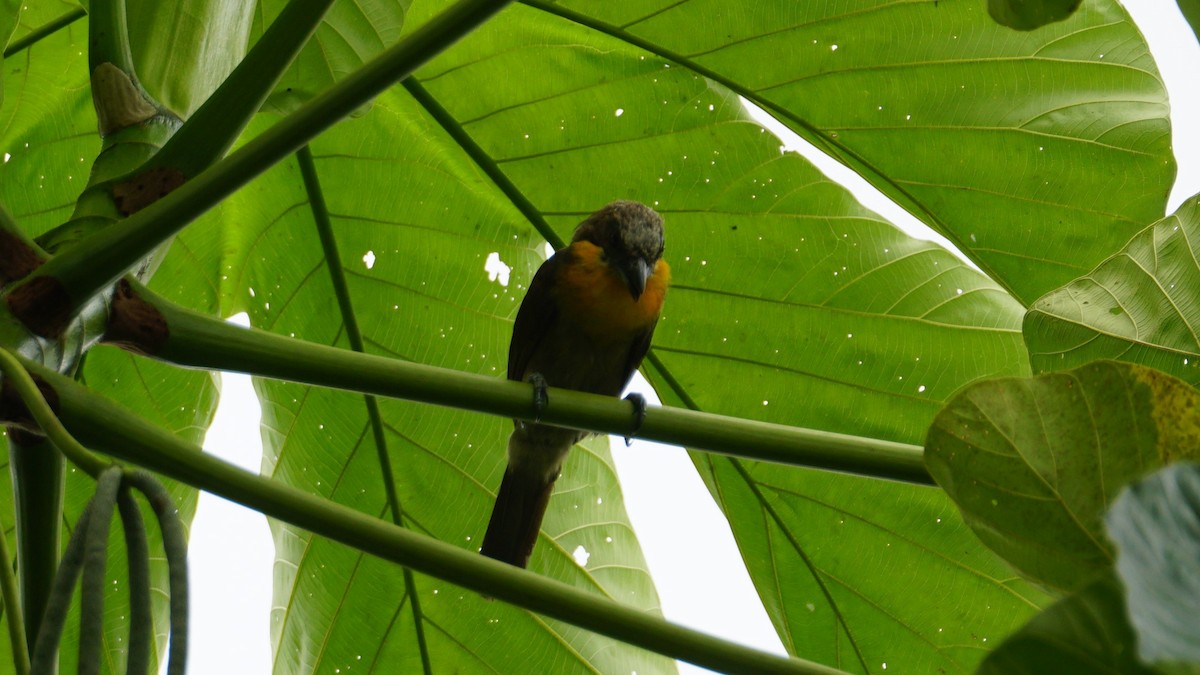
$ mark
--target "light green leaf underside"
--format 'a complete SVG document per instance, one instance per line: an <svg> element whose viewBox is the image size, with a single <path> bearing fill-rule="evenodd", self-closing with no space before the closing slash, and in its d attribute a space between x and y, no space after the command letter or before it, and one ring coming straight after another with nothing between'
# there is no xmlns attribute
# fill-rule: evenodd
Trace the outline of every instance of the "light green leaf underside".
<svg viewBox="0 0 1200 675"><path fill-rule="evenodd" d="M327 12L322 23L283 76L265 105L266 109L282 113L289 112L355 70L372 57L395 42L399 35L410 0L337 0ZM280 0L259 0L255 10L255 22L252 40L256 40L286 4Z"/></svg>
<svg viewBox="0 0 1200 675"><path fill-rule="evenodd" d="M1173 214L1143 229L1122 249L1087 274L1037 300L1026 315L1024 333L1035 371L1049 371L1071 368L1096 359L1108 358L1146 365L1171 374L1195 385L1200 383L1200 339L1196 338L1200 325L1200 264L1197 252L1200 247L1200 198L1192 197Z"/></svg>
<svg viewBox="0 0 1200 675"><path fill-rule="evenodd" d="M956 397L936 419L926 441L926 461L933 476L957 504L978 536L1026 576L1049 587L1067 591L1076 590L1111 568L1114 552L1103 530L1102 516L1122 486L1173 459L1195 457L1200 450L1200 428L1194 418L1200 395L1181 381L1141 366L1104 361L1070 371L1029 378L1005 378L976 383Z"/></svg>
<svg viewBox="0 0 1200 675"><path fill-rule="evenodd" d="M4 103L0 110L0 159L8 159L0 163L0 198L27 233L36 236L67 220L78 195L87 182L88 174L100 147L88 83L86 47L87 43L87 21L81 19L4 61ZM44 18L48 20L60 15L56 13Z"/></svg>
<svg viewBox="0 0 1200 675"><path fill-rule="evenodd" d="M743 94L778 112L781 121L862 173L885 193L937 229L1024 303L1090 269L1148 221L1161 217L1176 167L1171 153L1166 92L1145 43L1125 11L1115 1L1089 2L1066 21L1023 34L993 24L982 3L856 1L839 3L700 0L689 2L627 0L602 3L563 3L730 79Z"/></svg>

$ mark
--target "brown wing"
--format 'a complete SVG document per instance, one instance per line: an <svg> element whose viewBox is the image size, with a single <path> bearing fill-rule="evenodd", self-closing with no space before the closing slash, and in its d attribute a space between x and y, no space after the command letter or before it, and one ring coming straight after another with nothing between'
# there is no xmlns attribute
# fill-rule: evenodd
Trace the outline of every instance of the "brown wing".
<svg viewBox="0 0 1200 675"><path fill-rule="evenodd" d="M564 263L569 251L565 249L548 258L538 269L520 306L514 325L509 349L508 368L508 379L521 381L532 357L535 353L551 327L557 322L559 313L557 304L551 294L552 284L560 265Z"/></svg>

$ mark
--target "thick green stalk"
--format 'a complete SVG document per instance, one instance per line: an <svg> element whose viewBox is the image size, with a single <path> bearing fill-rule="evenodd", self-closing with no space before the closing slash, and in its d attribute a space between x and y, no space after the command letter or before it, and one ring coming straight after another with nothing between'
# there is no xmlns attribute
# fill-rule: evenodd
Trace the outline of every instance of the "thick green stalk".
<svg viewBox="0 0 1200 675"><path fill-rule="evenodd" d="M766 673L838 673L820 664L765 653L689 629L607 599L396 526L344 506L241 469L204 453L199 447L178 438L65 377L26 361L24 365L45 379L57 394L60 418L80 441L108 454L208 491L322 536L428 575L634 645L718 671Z"/></svg>
<svg viewBox="0 0 1200 675"><path fill-rule="evenodd" d="M27 642L29 649L33 649L53 587L55 574L59 564L65 475L62 455L44 439L26 435L20 440L9 433L9 458L16 514L16 548L23 614L27 619Z"/></svg>
<svg viewBox="0 0 1200 675"><path fill-rule="evenodd" d="M507 5L510 0L462 0L359 69L235 152L153 204L106 229L91 235L39 268L26 283L33 283L46 278L55 279L55 291L62 294L63 311L69 315L184 227L246 183L367 102L462 37Z"/></svg>
<svg viewBox="0 0 1200 675"><path fill-rule="evenodd" d="M141 289L141 297L152 300L170 327L170 337L155 357L180 365L248 373L259 376L423 402L528 420L536 416L530 385L497 378L406 362L309 343L235 325L184 309ZM934 485L923 463L923 449L918 446L672 408L650 407L640 429L635 429L630 403L606 397L551 388L549 399L539 418L546 423L625 436L636 433L639 437L737 457L846 472L873 477Z"/></svg>
<svg viewBox="0 0 1200 675"><path fill-rule="evenodd" d="M17 584L12 565L13 561L11 557L3 527L0 525L0 587L6 612L5 623L7 624L13 658L14 672L18 675L28 675L30 669L29 648L26 637L26 631Z"/></svg>
<svg viewBox="0 0 1200 675"><path fill-rule="evenodd" d="M30 47L48 36L86 16L88 12L80 7L66 13L59 17L33 30L21 38L10 43L3 51L3 58L7 59L17 53Z"/></svg>
<svg viewBox="0 0 1200 675"><path fill-rule="evenodd" d="M365 346L351 299L326 203L310 148L306 144L297 154L302 176L310 201L310 205L348 338L352 349L358 353L365 353ZM380 465L381 479L385 489L393 523L403 528L403 513L397 492L383 424L376 397L368 394L364 398ZM425 675L432 675L432 663L428 651L419 597L411 570L405 568L403 572L414 622L414 629Z"/></svg>

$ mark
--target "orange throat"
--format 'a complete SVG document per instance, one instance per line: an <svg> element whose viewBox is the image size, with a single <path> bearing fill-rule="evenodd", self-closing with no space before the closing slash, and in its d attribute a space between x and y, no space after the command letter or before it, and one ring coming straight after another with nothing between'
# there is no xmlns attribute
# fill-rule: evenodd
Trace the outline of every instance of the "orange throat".
<svg viewBox="0 0 1200 675"><path fill-rule="evenodd" d="M573 321L594 337L621 340L652 327L658 320L670 280L670 267L664 260L659 260L647 282L643 294L635 301L622 277L604 261L600 247L585 241L572 243L573 264L564 266L561 281L563 285L559 306L570 315Z"/></svg>

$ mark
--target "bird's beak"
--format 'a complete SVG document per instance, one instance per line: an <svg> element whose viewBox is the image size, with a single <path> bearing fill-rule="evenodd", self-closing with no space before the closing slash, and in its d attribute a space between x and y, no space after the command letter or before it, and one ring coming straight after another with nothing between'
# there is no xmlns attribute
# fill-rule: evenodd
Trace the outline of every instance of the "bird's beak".
<svg viewBox="0 0 1200 675"><path fill-rule="evenodd" d="M653 268L651 264L641 257L627 260L621 267L631 294L634 300L638 300L644 291L648 279L653 272Z"/></svg>

